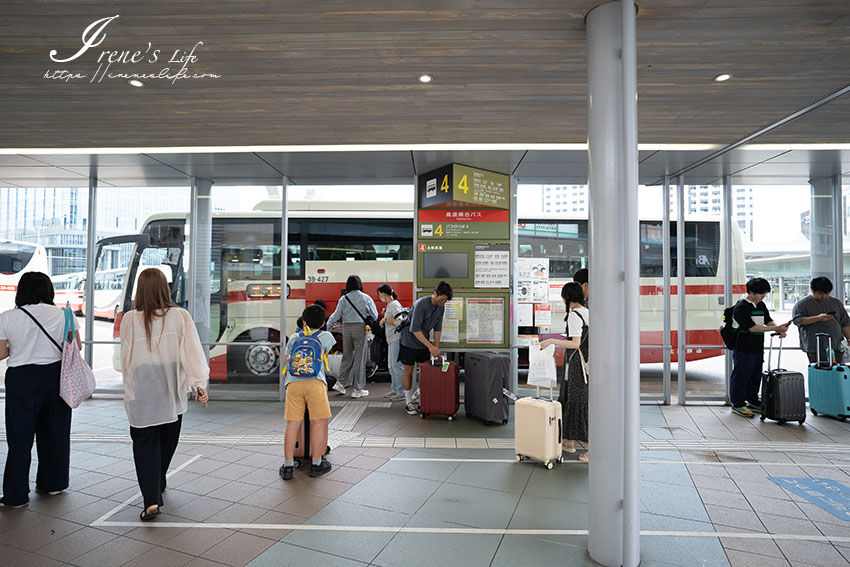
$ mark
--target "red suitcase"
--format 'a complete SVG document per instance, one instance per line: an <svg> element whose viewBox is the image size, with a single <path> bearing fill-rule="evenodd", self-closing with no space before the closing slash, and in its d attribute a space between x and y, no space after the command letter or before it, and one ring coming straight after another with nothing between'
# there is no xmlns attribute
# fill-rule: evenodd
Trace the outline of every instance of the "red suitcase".
<svg viewBox="0 0 850 567"><path fill-rule="evenodd" d="M432 360L431 363L423 363L420 368L420 417L424 418L430 415L445 415L449 421L453 420L459 406L458 367L456 363L437 360Z"/></svg>

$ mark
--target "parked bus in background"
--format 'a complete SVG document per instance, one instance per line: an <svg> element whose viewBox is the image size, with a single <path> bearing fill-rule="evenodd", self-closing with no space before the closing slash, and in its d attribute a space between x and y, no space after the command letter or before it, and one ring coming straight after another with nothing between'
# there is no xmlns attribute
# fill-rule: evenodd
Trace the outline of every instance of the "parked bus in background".
<svg viewBox="0 0 850 567"><path fill-rule="evenodd" d="M8 240L0 240L0 312L16 307L14 302L20 277L27 272L38 271L49 275L48 259L44 247L38 244Z"/></svg>
<svg viewBox="0 0 850 567"><path fill-rule="evenodd" d="M127 268L112 269L97 271L95 275L93 317L114 321L122 305L124 281L127 272ZM89 289L87 282L83 279L83 299L81 307L82 314L86 315L86 295Z"/></svg>
<svg viewBox="0 0 850 567"><path fill-rule="evenodd" d="M82 314L83 297L85 284L86 272L76 272L53 277L52 280L55 294L54 303L59 308L69 307L77 316Z"/></svg>
<svg viewBox="0 0 850 567"><path fill-rule="evenodd" d="M210 333L207 342L246 344L212 346L210 350L211 380L241 382L277 382L280 332L281 267L286 266L288 283L284 295L288 299L286 337L296 330L295 321L306 305L322 298L332 313L349 274L360 275L365 292L377 300L376 286L389 282L405 307L413 303L413 215L409 204L289 201L288 246L285 263L281 264L280 201L259 202L252 212L213 212L210 272ZM718 220L686 221L687 342L718 347L695 349L686 356L690 360L722 354L718 328L723 309L723 243ZM104 246L136 238L136 250L125 281L113 332L117 338L122 312L129 309L138 272L152 265L163 270L172 286L172 299L179 305L186 305L186 268L189 264L186 213L163 213L148 218L139 236L103 240ZM559 288L580 268L587 266L587 219L568 220L539 218L519 221L519 256L549 258L553 329L562 329L563 309ZM661 222L641 221L641 339L643 345L661 345L662 323ZM736 292L743 287L744 265L740 237L733 231L733 280ZM662 349L642 349L642 362L661 362ZM676 305L674 297L672 318L675 345ZM674 239L672 257L676 259ZM672 274L675 289L675 265Z"/></svg>

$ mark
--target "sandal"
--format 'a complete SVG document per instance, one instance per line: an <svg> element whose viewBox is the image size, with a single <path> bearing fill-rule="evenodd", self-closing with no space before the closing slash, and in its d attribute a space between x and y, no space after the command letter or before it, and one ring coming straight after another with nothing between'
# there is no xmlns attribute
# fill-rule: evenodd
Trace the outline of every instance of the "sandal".
<svg viewBox="0 0 850 567"><path fill-rule="evenodd" d="M563 452L570 453L575 453L576 451L575 444L574 442L570 442L564 441L562 445L562 448Z"/></svg>
<svg viewBox="0 0 850 567"><path fill-rule="evenodd" d="M161 514L159 506L153 512L147 513L147 509L143 509L140 515L140 521L148 521L152 520Z"/></svg>
<svg viewBox="0 0 850 567"><path fill-rule="evenodd" d="M589 458L588 453L583 453L578 455L578 460L583 463L587 463L589 462Z"/></svg>

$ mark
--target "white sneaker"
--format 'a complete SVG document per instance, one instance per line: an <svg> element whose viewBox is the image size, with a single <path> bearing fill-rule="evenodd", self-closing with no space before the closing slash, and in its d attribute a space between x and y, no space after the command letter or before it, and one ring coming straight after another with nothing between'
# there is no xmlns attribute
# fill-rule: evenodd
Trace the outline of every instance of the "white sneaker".
<svg viewBox="0 0 850 567"><path fill-rule="evenodd" d="M332 388L336 391L341 395L345 395L346 393L346 389L344 385L343 386L341 382L337 381Z"/></svg>
<svg viewBox="0 0 850 567"><path fill-rule="evenodd" d="M407 404L406 404L404 410L405 408L406 413L411 414L409 415L414 415L418 414L418 410L417 406L413 403L409 403Z"/></svg>
<svg viewBox="0 0 850 567"><path fill-rule="evenodd" d="M352 399L353 398L357 398L366 397L369 395L369 391L365 389L361 390L357 390L355 389L351 394Z"/></svg>

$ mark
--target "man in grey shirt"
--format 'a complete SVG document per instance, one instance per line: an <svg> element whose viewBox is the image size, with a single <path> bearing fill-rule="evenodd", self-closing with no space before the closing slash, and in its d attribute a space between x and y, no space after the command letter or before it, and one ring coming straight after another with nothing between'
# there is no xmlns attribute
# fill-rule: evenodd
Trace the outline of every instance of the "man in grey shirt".
<svg viewBox="0 0 850 567"><path fill-rule="evenodd" d="M401 331L401 335L398 359L404 366L403 383L404 394L406 403L405 410L408 414L414 415L418 412L412 398L413 373L415 366L426 362L431 358L440 358L439 346L442 327L442 321L446 302L452 299L453 291L449 283L441 281L435 288L431 295L423 297L414 302L409 315L410 324ZM433 344L429 339L432 330L434 333Z"/></svg>
<svg viewBox="0 0 850 567"><path fill-rule="evenodd" d="M843 338L850 340L850 318L841 300L829 296L834 286L827 277L816 277L810 281L811 294L798 301L794 306L792 313L792 322L799 327L801 349L807 354L810 363L816 362L817 356L816 334L825 333L830 335L832 347L839 362L842 361L840 345Z"/></svg>

